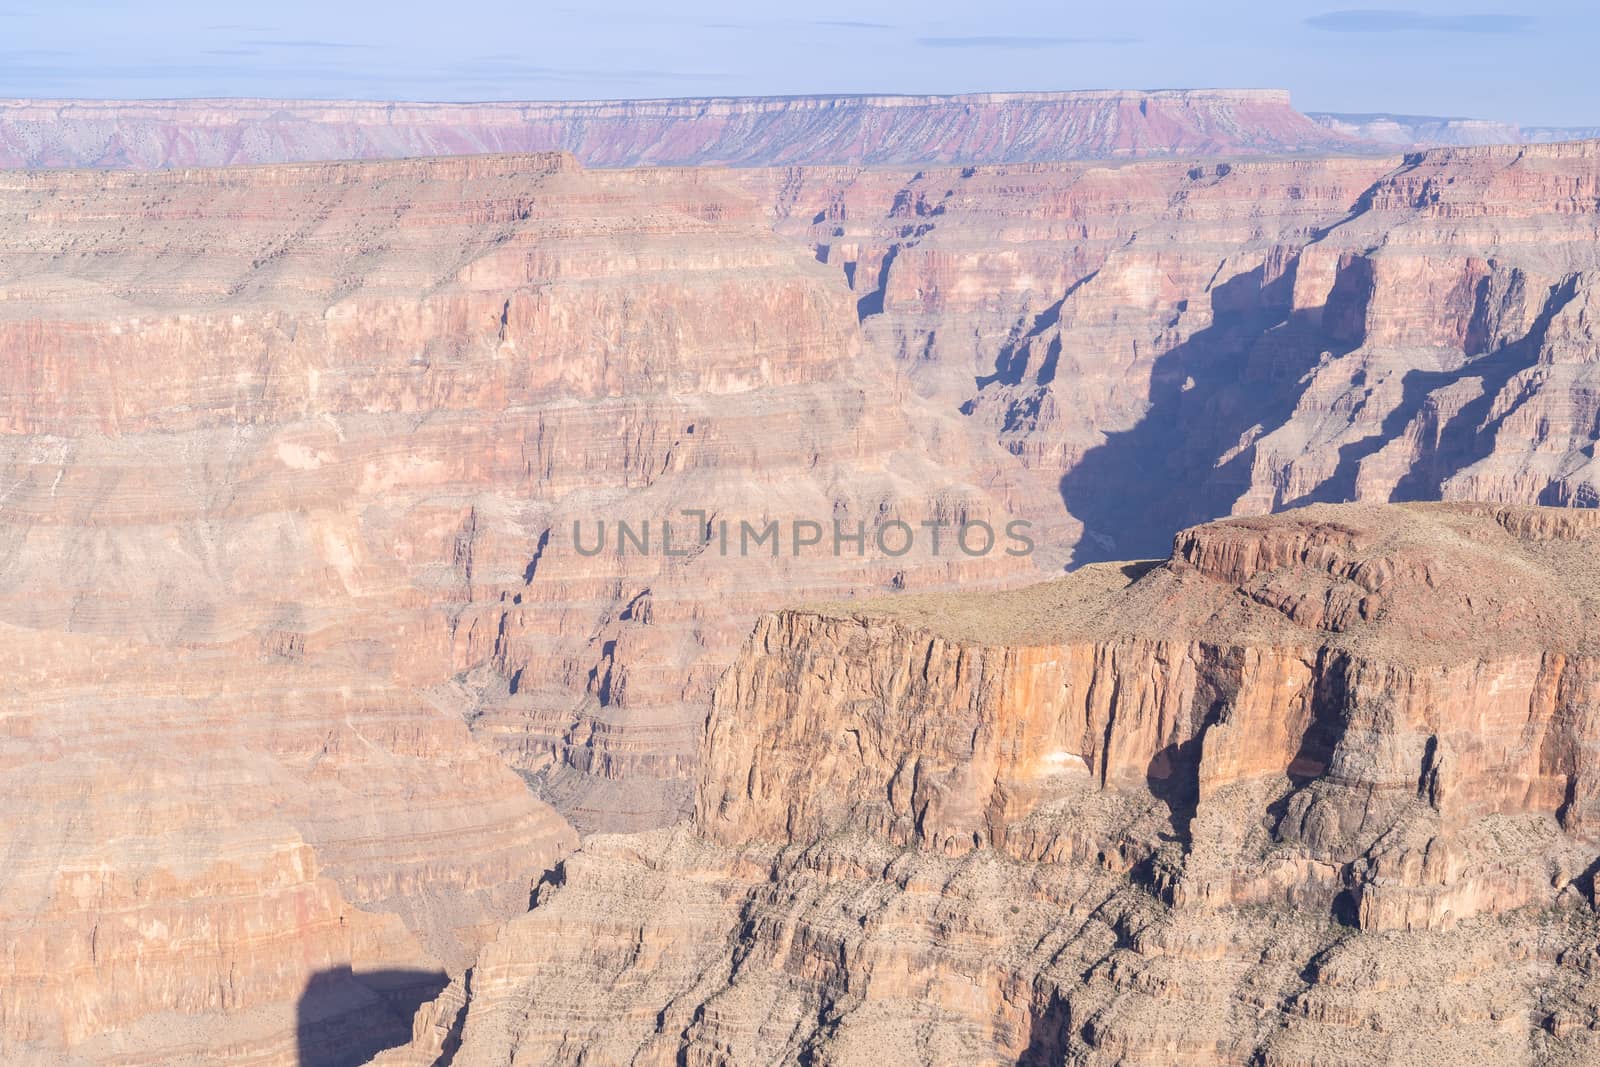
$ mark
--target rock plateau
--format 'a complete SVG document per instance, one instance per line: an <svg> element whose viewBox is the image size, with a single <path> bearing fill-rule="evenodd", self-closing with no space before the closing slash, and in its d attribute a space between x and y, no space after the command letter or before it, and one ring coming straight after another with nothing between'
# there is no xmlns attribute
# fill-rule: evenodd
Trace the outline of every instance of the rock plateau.
<svg viewBox="0 0 1600 1067"><path fill-rule="evenodd" d="M458 981L419 1017L415 1043L380 1064L428 1063L447 1046L450 1064L882 1062L886 1050L914 1062L1161 1065L1584 1064L1600 1055L1595 906L1600 582L1596 512L1490 505L1321 505L1264 519L1234 519L1182 531L1161 563L1091 566L1054 583L994 594L941 594L790 610L764 617L718 689L704 737L691 826L589 839Z"/></svg>
<svg viewBox="0 0 1600 1067"><path fill-rule="evenodd" d="M1600 127L1521 126L1510 122L1454 117L1383 114L1352 114L1308 112L1307 117L1330 130L1358 140L1404 147L1460 146L1494 144L1544 143L1600 137Z"/></svg>
<svg viewBox="0 0 1600 1067"><path fill-rule="evenodd" d="M820 96L458 104L224 100L148 101L0 101L0 167L148 168L507 152L569 151L587 166L899 164L1064 160L1078 158L1358 150L1371 145L1319 125L1293 109L1282 90L1176 90L973 94L960 96Z"/></svg>

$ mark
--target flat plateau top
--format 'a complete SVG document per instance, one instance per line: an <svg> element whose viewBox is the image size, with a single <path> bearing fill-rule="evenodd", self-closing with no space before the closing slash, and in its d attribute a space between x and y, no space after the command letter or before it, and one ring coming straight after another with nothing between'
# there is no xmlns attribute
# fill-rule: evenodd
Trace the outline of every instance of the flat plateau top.
<svg viewBox="0 0 1600 1067"><path fill-rule="evenodd" d="M804 609L829 617L892 621L955 641L990 646L1050 645L1078 640L1185 639L1225 645L1283 645L1344 649L1395 661L1477 658L1517 652L1577 654L1600 653L1600 510L1445 503L1319 505L1271 516L1221 520L1181 532L1167 561L1094 565L1053 581L1001 592L916 594L868 602L841 602Z"/></svg>

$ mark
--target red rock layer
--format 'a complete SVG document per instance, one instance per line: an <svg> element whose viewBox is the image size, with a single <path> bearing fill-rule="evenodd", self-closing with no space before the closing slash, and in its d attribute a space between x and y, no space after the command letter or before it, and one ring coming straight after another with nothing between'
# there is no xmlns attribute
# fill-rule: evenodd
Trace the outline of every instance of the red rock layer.
<svg viewBox="0 0 1600 1067"><path fill-rule="evenodd" d="M1024 573L1028 561L917 549L902 558L834 552L663 555L658 524L693 506L734 522L1003 519L1009 457L973 443L958 418L905 396L889 360L863 350L851 294L803 249L773 236L753 202L695 172L584 173L566 155L132 173L0 174L0 618L7 637L0 774L8 873L0 877L0 930L13 950L0 965L0 1037L9 1059L165 1062L213 1047L244 1063L374 1047L414 989L462 969L577 835L527 788L530 782L585 824L656 825L685 806L709 689L757 614L788 597L1003 580ZM621 519L656 524L654 552L577 553L571 527Z"/></svg>

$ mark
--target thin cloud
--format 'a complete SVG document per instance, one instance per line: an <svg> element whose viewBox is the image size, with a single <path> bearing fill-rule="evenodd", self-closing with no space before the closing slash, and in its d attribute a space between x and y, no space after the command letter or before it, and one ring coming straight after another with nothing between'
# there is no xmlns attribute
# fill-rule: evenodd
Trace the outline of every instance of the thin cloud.
<svg viewBox="0 0 1600 1067"><path fill-rule="evenodd" d="M310 49L341 50L365 48L370 46L355 43L309 39L283 40L253 40L242 43L253 46Z"/></svg>
<svg viewBox="0 0 1600 1067"><path fill-rule="evenodd" d="M1138 38L1123 36L1103 37L1010 36L1004 35L975 35L971 36L938 36L917 38L917 43L926 47L955 48L1037 49L1063 46L1112 44L1121 45L1136 43Z"/></svg>
<svg viewBox="0 0 1600 1067"><path fill-rule="evenodd" d="M506 79L559 80L600 79L624 77L633 80L688 80L721 79L727 76L721 73L701 71L679 71L645 68L585 67L563 67L529 63L524 57L507 54L491 54L458 63L447 64L438 70L442 78L458 80Z"/></svg>
<svg viewBox="0 0 1600 1067"><path fill-rule="evenodd" d="M598 21L618 21L636 24L655 24L695 26L700 28L749 30L766 28L773 23L765 21L730 18L723 16L661 11L625 11L563 6L550 9L550 13L577 16L587 23Z"/></svg>
<svg viewBox="0 0 1600 1067"><path fill-rule="evenodd" d="M879 22L856 20L823 20L813 20L811 24L819 27L862 30L886 30L896 28L891 24Z"/></svg>
<svg viewBox="0 0 1600 1067"><path fill-rule="evenodd" d="M1415 32L1501 34L1514 33L1526 30L1536 21L1533 16L1517 14L1482 14L1436 15L1404 10L1382 9L1351 9L1330 12L1306 19L1306 24L1318 30L1349 33L1392 33Z"/></svg>

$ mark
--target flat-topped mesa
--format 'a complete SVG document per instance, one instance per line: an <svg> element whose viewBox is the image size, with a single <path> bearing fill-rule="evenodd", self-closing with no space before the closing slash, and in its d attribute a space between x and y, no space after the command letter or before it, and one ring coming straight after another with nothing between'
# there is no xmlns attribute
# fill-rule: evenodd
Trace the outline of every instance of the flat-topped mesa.
<svg viewBox="0 0 1600 1067"><path fill-rule="evenodd" d="M1291 106L1291 94L1284 88L1198 88L1158 90L1131 89L979 92L955 94L848 93L742 97L731 96L587 100L451 102L381 102L325 100L277 100L265 98L192 98L161 100L0 99L0 114L34 117L69 114L91 116L130 114L157 116L210 115L222 122L234 116L266 115L286 110L306 114L388 116L425 115L521 114L537 111L589 114L605 108L618 113L664 115L834 109L864 105L893 108L938 105L984 105L988 104L1171 101Z"/></svg>
<svg viewBox="0 0 1600 1067"><path fill-rule="evenodd" d="M1324 128L1293 109L1283 90L1191 90L992 93L949 96L867 95L451 104L248 100L142 101L0 101L0 166L148 168L349 158L567 150L592 167L720 163L744 166L866 163L912 165L1158 155L1364 150L1367 143Z"/></svg>
<svg viewBox="0 0 1600 1067"><path fill-rule="evenodd" d="M1468 118L1382 114L1349 114L1310 112L1307 116L1322 126L1354 138L1398 146L1500 144L1522 143L1528 135L1514 123Z"/></svg>
<svg viewBox="0 0 1600 1067"><path fill-rule="evenodd" d="M1370 543L1359 530L1333 522L1293 524L1257 520L1191 528L1176 535L1171 565L1182 562L1217 580L1241 584L1262 573L1290 566L1304 566L1332 573L1342 573L1372 591L1381 583L1364 562L1352 562L1348 556Z"/></svg>
<svg viewBox="0 0 1600 1067"><path fill-rule="evenodd" d="M1370 550L1382 540L1373 530L1353 527L1334 519L1302 519L1299 512L1291 512L1272 517L1247 517L1190 528L1176 534L1170 566L1186 564L1219 581L1244 585L1261 574L1287 567L1305 567L1347 579L1374 593L1392 583L1397 567L1408 565L1436 591L1429 558L1398 560L1390 556L1377 556ZM1585 541L1600 525L1600 510L1459 504L1445 510L1467 516L1488 516L1519 540L1532 541Z"/></svg>
<svg viewBox="0 0 1600 1067"><path fill-rule="evenodd" d="M696 821L713 841L799 840L852 824L956 854L986 844L1032 859L1105 850L1155 856L1109 814L1117 803L1083 791L1161 798L1191 856L1172 866L1173 891L1233 901L1270 899L1292 881L1295 893L1357 891L1373 925L1449 923L1465 914L1553 898L1582 868L1537 888L1505 888L1502 867L1558 862L1484 852L1484 819L1556 820L1567 832L1556 852L1590 846L1600 809L1594 763L1600 739L1579 710L1600 696L1600 648L1593 623L1600 600L1600 522L1543 509L1448 505L1316 507L1271 518L1221 521L1179 534L1172 558L1155 568L1101 565L1032 589L961 597L943 594L780 613L763 619L745 653L720 683L705 742ZM1419 847L1434 839L1469 856L1446 882L1367 878L1387 849ZM1208 833L1266 822L1259 848L1289 850L1273 866L1234 852L1219 857ZM1285 873L1304 864L1327 865L1319 875ZM1405 900L1399 918L1387 911L1397 892Z"/></svg>
<svg viewBox="0 0 1600 1067"><path fill-rule="evenodd" d="M1094 1067L1500 1063L1539 1067L1598 1062L1594 872L1600 847L1600 766L1597 517L1545 509L1351 504L1186 530L1163 563L1090 565L1057 582L992 594L923 594L765 615L718 689L703 748L694 824L669 832L591 838L481 956L479 966L420 1018L414 1045L384 1065L426 1067L457 1040L456 1067L526 1062L790 1062L1071 1063ZM1331 622L1264 594L1272 588L1312 603L1331 594L1378 598L1371 611Z"/></svg>
<svg viewBox="0 0 1600 1067"><path fill-rule="evenodd" d="M1509 145L1558 142L1592 139L1600 132L1593 126L1548 127L1522 126L1510 122L1453 117L1382 114L1349 114L1309 112L1308 117L1326 128L1357 139L1396 146L1438 146Z"/></svg>

